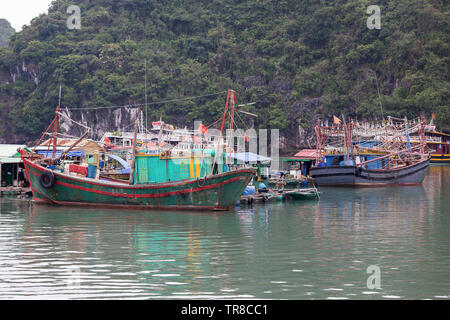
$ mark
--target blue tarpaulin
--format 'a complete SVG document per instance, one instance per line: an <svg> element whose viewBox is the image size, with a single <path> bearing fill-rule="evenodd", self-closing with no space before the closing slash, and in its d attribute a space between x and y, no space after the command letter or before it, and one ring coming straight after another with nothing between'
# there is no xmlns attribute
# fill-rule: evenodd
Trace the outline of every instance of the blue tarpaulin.
<svg viewBox="0 0 450 320"><path fill-rule="evenodd" d="M69 151L71 152L67 153L66 157L80 157L84 156L84 151ZM37 150L36 152L39 154L43 155L48 158L51 158L53 154L51 149L50 151L44 150ZM56 158L59 158L61 155L61 150L56 150Z"/></svg>
<svg viewBox="0 0 450 320"><path fill-rule="evenodd" d="M109 155L106 155L110 158L115 160L119 162L123 167L123 169L119 170L120 173L125 174L130 173L130 166L127 161L126 161L120 157L116 155L107 154Z"/></svg>

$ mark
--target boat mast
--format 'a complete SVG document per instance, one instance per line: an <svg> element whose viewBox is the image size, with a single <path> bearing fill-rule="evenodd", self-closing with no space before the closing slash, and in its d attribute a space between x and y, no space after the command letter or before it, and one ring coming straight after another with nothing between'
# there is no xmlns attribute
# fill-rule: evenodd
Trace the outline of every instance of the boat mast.
<svg viewBox="0 0 450 320"><path fill-rule="evenodd" d="M55 122L53 132L53 142L52 159L55 159L56 155L57 136L58 127L59 115L60 106L61 100L61 92L62 88L60 84L59 93L59 100L58 105L56 109L55 118Z"/></svg>
<svg viewBox="0 0 450 320"><path fill-rule="evenodd" d="M404 120L405 126L405 131L407 146L408 150L411 146L410 141L409 131L408 120L406 116L405 116Z"/></svg>
<svg viewBox="0 0 450 320"><path fill-rule="evenodd" d="M226 103L224 112L223 114L221 128L218 141L217 143L216 152L215 154L211 172L212 175L214 171L214 166L216 165L217 153L218 155L221 145L221 143L223 139L222 135L225 121L229 103L230 99L234 100L235 96L235 91L230 89L228 91Z"/></svg>
<svg viewBox="0 0 450 320"><path fill-rule="evenodd" d="M421 150L420 150L422 154L425 154L426 139L425 134L425 121L421 115L419 119L420 123L419 132L420 142L422 146Z"/></svg>
<svg viewBox="0 0 450 320"><path fill-rule="evenodd" d="M230 101L231 109L231 116L229 128L230 130L227 143L228 148L227 159L229 162L226 163L231 163L231 153L233 152L234 148L234 117L236 108L235 101L235 93L233 90L233 95Z"/></svg>
<svg viewBox="0 0 450 320"><path fill-rule="evenodd" d="M318 124L315 128L316 134L316 140L317 138L316 145L316 165L321 161L323 157L322 152L322 137L321 128L321 124L320 120L318 120Z"/></svg>
<svg viewBox="0 0 450 320"><path fill-rule="evenodd" d="M147 99L147 59L145 59L145 102L144 106L145 110L145 132L147 138L148 122L148 116Z"/></svg>
<svg viewBox="0 0 450 320"><path fill-rule="evenodd" d="M345 147L344 154L345 155L344 160L345 160L344 165L349 160L348 153L348 137L347 126L346 124L344 115L342 115L343 120L344 124L343 123L344 137L344 149Z"/></svg>
<svg viewBox="0 0 450 320"><path fill-rule="evenodd" d="M129 180L129 184L131 185L133 184L135 168L136 150L138 125L138 121L137 118L135 122L134 133L133 144L132 149L132 153L131 170Z"/></svg>

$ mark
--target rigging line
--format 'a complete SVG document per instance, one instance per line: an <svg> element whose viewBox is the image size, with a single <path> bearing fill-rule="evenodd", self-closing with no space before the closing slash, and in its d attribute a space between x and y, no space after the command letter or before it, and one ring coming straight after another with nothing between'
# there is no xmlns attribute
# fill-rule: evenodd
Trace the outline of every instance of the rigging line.
<svg viewBox="0 0 450 320"><path fill-rule="evenodd" d="M244 128L248 126L247 125L244 120L243 120L239 114L239 112L235 113L239 116L238 117L242 123Z"/></svg>
<svg viewBox="0 0 450 320"><path fill-rule="evenodd" d="M90 127L86 126L83 124L76 121L72 119L68 116L60 112L56 112L57 114L62 116L69 120L70 121L90 131L91 129Z"/></svg>
<svg viewBox="0 0 450 320"><path fill-rule="evenodd" d="M217 95L222 94L228 92L226 91L221 91L223 92L211 93L213 94L208 94L197 96L188 97L162 101L156 102L152 102L141 104L131 104L115 106L94 107L80 108L66 108L71 111L78 110L96 110L105 109L124 108L141 107L145 105L155 105L168 103L173 102L183 101L201 98L204 97Z"/></svg>
<svg viewBox="0 0 450 320"><path fill-rule="evenodd" d="M221 120L220 117L218 120L211 124L206 127L207 128L209 128Z"/></svg>
<svg viewBox="0 0 450 320"><path fill-rule="evenodd" d="M79 136L74 136L62 133L58 133L55 135L62 137L66 137L66 139L71 138L77 138L78 140ZM43 134L51 136L54 134L52 133L45 133Z"/></svg>

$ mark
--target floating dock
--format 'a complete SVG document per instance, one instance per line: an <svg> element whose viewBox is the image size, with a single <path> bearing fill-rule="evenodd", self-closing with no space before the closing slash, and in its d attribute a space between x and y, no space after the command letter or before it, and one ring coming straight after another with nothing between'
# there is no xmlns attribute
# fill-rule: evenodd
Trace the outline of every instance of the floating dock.
<svg viewBox="0 0 450 320"><path fill-rule="evenodd" d="M25 197L30 196L32 195L31 190L31 188L27 187L15 187L12 186L8 187L0 187L0 197L7 196L16 196Z"/></svg>
<svg viewBox="0 0 450 320"><path fill-rule="evenodd" d="M270 189L266 192L256 192L253 194L240 196L239 204L248 204L250 205L254 203L283 201L290 200L312 200L320 198L320 192L315 188L300 188L296 189L291 189L279 191Z"/></svg>

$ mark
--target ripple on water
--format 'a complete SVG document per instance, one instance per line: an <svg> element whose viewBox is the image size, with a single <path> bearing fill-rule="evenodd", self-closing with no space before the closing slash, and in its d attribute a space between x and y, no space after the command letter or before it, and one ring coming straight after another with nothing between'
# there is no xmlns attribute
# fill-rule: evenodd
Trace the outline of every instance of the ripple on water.
<svg viewBox="0 0 450 320"><path fill-rule="evenodd" d="M290 202L263 205L225 214L186 212L139 212L123 210L81 209L42 206L0 199L0 299L26 298L53 299L296 299L398 299L430 298L435 299L449 299L449 284L443 276L450 273L448 233L450 222L447 218L450 195L445 185L450 179L450 167L431 168L423 187L399 188L350 189L324 188L320 201L312 203ZM374 264L380 266L384 283L394 284L395 291L381 291L366 289L367 267ZM410 288L421 285L422 291L415 291ZM79 273L71 273L75 268Z"/></svg>

